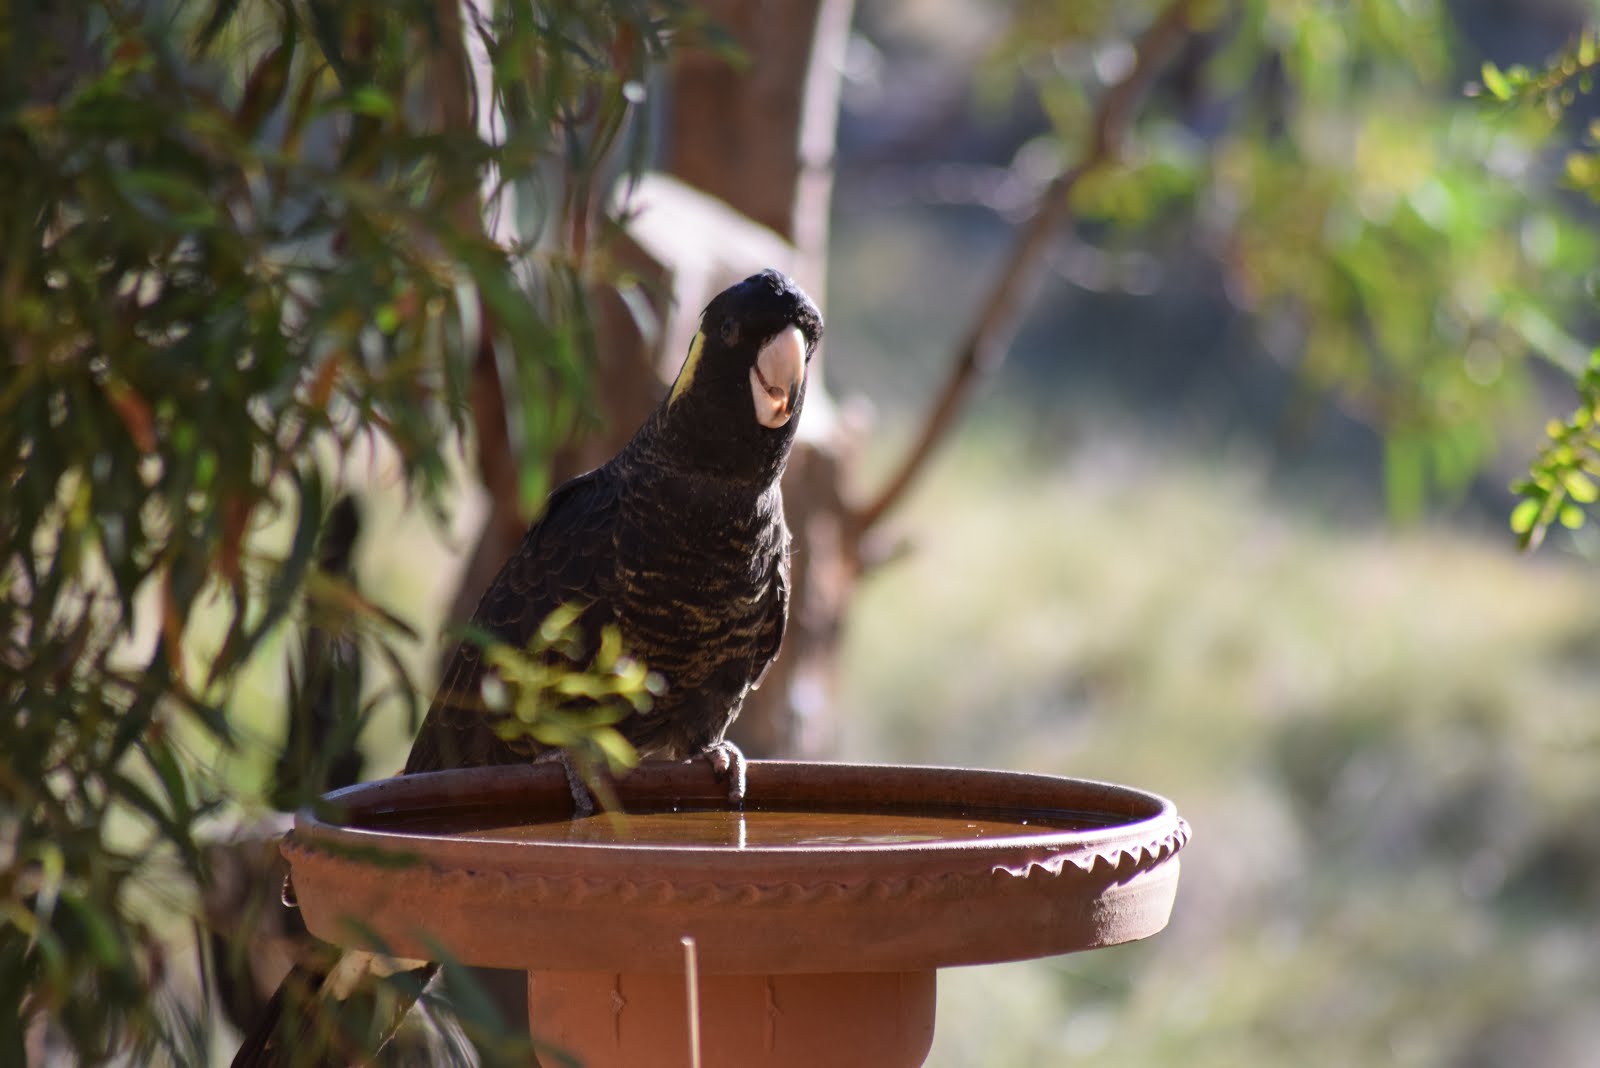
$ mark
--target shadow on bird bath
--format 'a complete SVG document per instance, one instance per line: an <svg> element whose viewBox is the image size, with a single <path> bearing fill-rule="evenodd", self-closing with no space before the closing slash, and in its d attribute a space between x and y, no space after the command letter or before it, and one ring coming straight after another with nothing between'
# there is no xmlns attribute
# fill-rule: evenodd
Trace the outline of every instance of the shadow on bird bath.
<svg viewBox="0 0 1600 1068"><path fill-rule="evenodd" d="M908 1068L922 1063L933 1039L936 969L1069 953L1148 937L1166 926L1176 892L1179 852L1190 832L1169 801L1131 788L1057 777L964 769L751 761L747 805L736 812L705 762L645 764L617 785L628 820L571 819L571 795L559 766L539 764L417 774L352 787L329 796L345 815L337 826L304 810L283 844L307 927L324 940L348 942L352 916L396 955L424 957L440 945L465 964L529 970L530 1027L540 1040L570 1050L589 1068L690 1064L685 938L695 947L701 1065L761 1068L814 1065ZM410 855L415 863L375 870L372 849Z"/></svg>

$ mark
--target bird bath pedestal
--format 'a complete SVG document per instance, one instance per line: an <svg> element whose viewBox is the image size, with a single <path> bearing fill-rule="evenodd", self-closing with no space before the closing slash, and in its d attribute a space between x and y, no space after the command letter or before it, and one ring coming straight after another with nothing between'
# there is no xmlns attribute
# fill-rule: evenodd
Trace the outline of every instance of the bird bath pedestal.
<svg viewBox="0 0 1600 1068"><path fill-rule="evenodd" d="M1046 776L958 769L751 761L745 809L732 812L705 762L643 766L617 785L626 823L600 816L573 822L567 783L558 765L545 764L420 774L360 785L329 796L343 813L337 825L303 811L283 846L306 923L314 935L336 943L361 944L367 931L397 956L430 958L441 946L463 964L528 970L531 1029L537 1039L576 1054L587 1068L685 1066L691 1064L685 938L693 939L702 1066L912 1068L923 1063L933 1036L936 968L1057 955L1144 938L1165 927L1173 903L1187 827L1167 800L1125 787ZM374 864L374 849L408 859Z"/></svg>

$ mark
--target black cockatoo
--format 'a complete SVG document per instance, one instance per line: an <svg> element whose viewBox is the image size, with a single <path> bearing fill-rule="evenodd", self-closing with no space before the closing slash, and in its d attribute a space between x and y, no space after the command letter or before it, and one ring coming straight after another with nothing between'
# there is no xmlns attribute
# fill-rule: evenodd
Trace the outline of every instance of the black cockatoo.
<svg viewBox="0 0 1600 1068"><path fill-rule="evenodd" d="M592 650L604 625L616 624L628 651L661 676L666 686L650 708L617 724L642 757L681 759L707 754L738 783L743 768L722 736L780 648L788 610L788 540L779 485L803 406L808 366L822 336L823 322L813 302L786 276L768 269L724 290L705 308L682 369L666 397L616 457L559 487L483 596L471 624L510 645L525 647L548 615L564 603L584 606L579 624ZM457 647L410 752L404 773L526 761L544 756L530 738L502 739L481 695L484 670L478 645L468 640ZM233 1061L236 1068L323 1062L304 1058L317 1008L361 988L368 970L393 965L363 953L346 952L325 979L296 968ZM285 1014L285 994L300 1007Z"/></svg>

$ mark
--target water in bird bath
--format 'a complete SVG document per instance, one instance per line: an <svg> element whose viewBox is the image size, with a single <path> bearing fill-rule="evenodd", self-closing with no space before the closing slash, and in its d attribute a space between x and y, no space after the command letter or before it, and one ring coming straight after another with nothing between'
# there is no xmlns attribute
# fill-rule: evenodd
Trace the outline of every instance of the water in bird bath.
<svg viewBox="0 0 1600 1068"><path fill-rule="evenodd" d="M741 811L718 807L663 807L632 810L619 819L603 814L576 819L557 816L529 819L529 813L500 808L407 813L404 819L384 819L383 830L469 838L486 842L748 848L884 847L1005 839L1065 831L1088 830L1109 825L1109 816L1069 812L896 805L879 808L799 809L750 806Z"/></svg>

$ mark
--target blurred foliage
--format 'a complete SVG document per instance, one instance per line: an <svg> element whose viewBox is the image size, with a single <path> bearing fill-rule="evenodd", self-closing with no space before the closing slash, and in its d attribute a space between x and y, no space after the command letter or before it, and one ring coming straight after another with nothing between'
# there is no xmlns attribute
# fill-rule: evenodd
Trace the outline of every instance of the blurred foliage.
<svg viewBox="0 0 1600 1068"><path fill-rule="evenodd" d="M1569 529L1578 529L1584 524L1584 506L1593 505L1600 497L1595 477L1600 475L1600 366L1599 351L1577 383L1580 405L1566 420L1552 419L1546 427L1548 443L1542 446L1532 464L1530 478L1518 481L1513 487L1522 497L1511 513L1510 525L1524 548L1537 548L1552 523L1557 522Z"/></svg>
<svg viewBox="0 0 1600 1068"><path fill-rule="evenodd" d="M160 924L191 916L204 869L197 828L231 796L195 752L239 741L228 709L240 668L286 618L312 618L389 660L414 703L396 648L404 623L312 565L326 486L311 447L325 442L339 466L369 438L387 443L418 498L439 509L449 443L468 427L468 372L484 344L511 375L509 423L525 458L536 460L583 418L593 334L583 293L609 267L589 221L619 150L636 166L645 148L628 118L673 33L696 21L672 3L505 0L465 29L487 61L495 109L469 130L440 121L465 91L457 4L369 0L28 0L0 14L0 604L0 861L0 1063L22 1063L24 1027L43 1016L82 1060L200 1060L209 1023L162 992L172 966ZM1114 774L1155 725L1180 741L1127 774L1177 785L1229 775L1213 824L1253 814L1245 862L1211 869L1249 885L1210 919L1206 972L1184 972L1191 1014L1297 1064L1319 1040L1323 1006L1353 1022L1321 1062L1371 1061L1411 1041L1471 1050L1473 1019L1416 1039L1402 1026L1486 958L1529 971L1524 1017L1560 985L1513 952L1520 923L1551 945L1577 929L1600 867L1560 834L1560 814L1592 811L1593 789L1540 763L1584 730L1558 686L1581 662L1516 668L1520 637L1458 642L1363 636L1405 605L1425 604L1449 624L1516 620L1521 588L1467 595L1483 561L1467 555L1415 589L1381 574L1373 591L1336 575L1313 598L1363 594L1321 630L1283 618L1284 590L1331 547L1279 552L1263 584L1216 566L1264 538L1258 501L1185 513L1174 503L1113 495L1086 514L1110 520L1103 554L1060 555L1060 514L1085 512L1079 493L941 506L940 539L1000 516L972 542L1010 552L957 552L915 589L919 641L876 650L886 728L950 750L911 757L1025 763L1084 753L1084 717L1033 722L1033 712L1110 701L1137 740L1103 733L1095 772ZM1194 34L1139 115L1120 162L1077 187L1080 241L1150 250L1201 247L1273 356L1386 435L1390 510L1414 516L1431 493L1459 491L1496 449L1500 414L1534 387L1535 356L1579 380L1580 408L1552 425L1513 521L1529 543L1595 498L1597 370L1566 330L1596 257L1591 205L1600 177L1593 143L1555 158L1561 112L1589 87L1592 33L1540 70L1471 63L1443 0L1191 2ZM1015 174L1041 186L1076 153L1099 93L1133 62L1132 40L1165 6L1151 1L1026 2L1008 8L979 81L983 96L1035 99L1050 128L1016 153ZM648 679L613 641L597 681L495 649L517 712L524 693L581 691L582 707L517 723L565 739L596 726L594 761L619 755L604 720L648 698ZM925 667L975 658L930 656L929 621L973 628L950 648L1015 652L1012 676L959 679ZM1453 764L1388 714L1468 705L1478 719L1452 728ZM1421 969L1409 986L1361 988L1341 968L1359 954ZM1350 882L1313 893L1292 859L1325 843ZM1175 1062L1204 1049L1168 1016L1137 1030ZM1406 949L1446 907L1468 933L1415 959ZM1051 581L1104 610L1085 625L1047 597ZM1063 629L1084 648L1068 682L1050 676ZM1421 866L1413 846L1437 833L1464 844ZM1183 547L1129 543L1129 531L1184 529ZM483 208L523 236L509 249L482 233ZM962 602L951 575L982 584L995 610ZM1287 991L1299 1008L1263 1027L1263 1005ZM1011 587L973 562L1025 568L1025 584ZM292 531L281 554L254 537L269 522ZM1343 701L1359 714L1337 725L1306 718ZM1268 990L1296 954L1319 968ZM1128 560L1129 571L1073 572L1081 560ZM1201 601L1228 617L1201 625L1181 610ZM542 498L541 464L526 462L525 497ZM1031 740L1025 753L983 748L1008 733ZM1420 570L1449 546L1433 540L1407 562ZM1477 795L1514 798L1491 811L1456 806ZM1051 508L1027 534L1015 518L1041 502ZM1159 983L1132 1012L1168 1010ZM941 700L954 708L945 730L926 729ZM217 637L194 633L202 611L222 620ZM1463 97L1474 76L1499 108ZM1589 649L1593 636L1575 625L1558 637ZM1097 976L1113 992L1128 985L1109 964ZM1392 918L1384 894L1422 906ZM907 634L900 621L857 633ZM1327 689L1351 671L1362 686Z"/></svg>
<svg viewBox="0 0 1600 1068"><path fill-rule="evenodd" d="M369 654L390 659L404 628L344 583L312 576L326 487L312 445L343 461L370 438L393 450L406 484L437 509L450 446L468 427L468 378L483 345L517 373L508 412L531 471L583 413L592 340L584 289L606 268L602 257L570 240L589 189L606 178L641 84L682 14L671 4L559 2L487 4L462 32L456 3L239 0L28 2L0 15L0 446L0 696L8 710L0 747L0 1063L22 1064L23 1030L41 1016L57 1027L78 1061L192 1059L210 1023L165 1006L162 926L189 915L205 871L196 829L230 794L195 756L201 746L237 743L226 709L239 668L285 618L304 612L356 633ZM497 122L450 126L450 100L472 115L466 46L483 51ZM484 236L479 210L510 209L512 183L527 178L516 216L532 238L509 249ZM264 551L251 535L274 520L293 527L286 552ZM200 607L220 622L220 638L194 633Z"/></svg>
<svg viewBox="0 0 1600 1068"><path fill-rule="evenodd" d="M630 716L648 711L664 686L661 677L625 652L621 632L614 623L602 628L598 649L588 650L579 622L584 606L568 603L551 612L524 650L485 639L484 662L496 671L485 679L484 698L487 709L503 716L496 730L505 739L530 738L544 748L561 750L608 811L621 810L602 770L612 776L637 766L638 753L614 726Z"/></svg>
<svg viewBox="0 0 1600 1068"><path fill-rule="evenodd" d="M980 415L907 508L918 549L865 586L850 619L838 713L848 732L845 758L1009 768L1132 783L1172 797L1194 827L1170 928L1146 942L1054 959L940 973L940 1019L928 1068L1101 1064L1241 1066L1462 1065L1561 1068L1593 1064L1600 1039L1600 930L1592 918L1600 881L1600 831L1596 831L1600 621L1589 567L1560 555L1532 561L1485 537L1435 524L1398 532L1272 492L1264 458L1148 437L1127 410L1106 411L1068 451L1041 441L1004 406Z"/></svg>
<svg viewBox="0 0 1600 1068"><path fill-rule="evenodd" d="M1576 102L1579 93L1590 93L1593 89L1593 71L1600 63L1600 38L1594 30L1584 29L1572 44L1550 60L1542 70L1535 71L1522 64L1514 64L1502 70L1494 61L1485 60L1481 67L1481 84L1468 87L1473 96L1485 90L1496 100L1503 102L1521 101L1540 104L1555 118Z"/></svg>
<svg viewBox="0 0 1600 1068"><path fill-rule="evenodd" d="M1485 110L1466 98L1457 30L1442 3L1368 0L1348 4L1246 0L1236 4L1192 4L1193 37L1137 123L1123 166L1102 170L1081 185L1076 203L1087 237L1168 252L1184 242L1205 249L1220 268L1229 299L1252 316L1268 353L1293 368L1307 397L1326 396L1383 433L1389 511L1398 518L1416 517L1431 497L1461 493L1497 451L1500 416L1529 393L1535 381L1530 355L1577 376L1585 362L1584 349L1557 324L1571 321L1599 249L1583 208L1561 193L1542 152L1556 122L1547 109ZM1055 130L1027 147L1018 160L1073 159L1098 93L1133 62L1132 38L1166 3L1062 5L1020 3L994 52L987 88L1034 93ZM1495 72L1497 92L1566 101L1594 61L1593 38L1586 36L1545 75Z"/></svg>
<svg viewBox="0 0 1600 1068"><path fill-rule="evenodd" d="M1576 375L1579 406L1567 420L1552 419L1546 428L1547 440L1532 463L1529 476L1512 487L1522 498L1513 511L1510 525L1524 548L1538 547L1553 522L1574 530L1584 525L1585 509L1600 498L1594 478L1600 471L1600 349L1594 350L1582 375ZM1517 64L1503 70L1486 60L1481 69L1482 85L1496 101L1526 110L1536 107L1557 120L1594 86L1593 70L1600 64L1600 34L1588 29L1538 72ZM1584 194L1591 203L1600 203L1600 120L1590 120L1582 144L1565 154L1564 178L1568 187Z"/></svg>
<svg viewBox="0 0 1600 1068"><path fill-rule="evenodd" d="M1440 519L1408 530L1369 526L1326 473L1295 465L1270 435L1211 425L1213 408L1184 423L1169 393L1209 377L1243 393L1267 377L1231 325L1246 322L1314 402L1329 394L1386 436L1390 510L1403 517L1503 457L1526 466L1526 433L1576 380L1578 412L1549 426L1546 494L1520 512L1558 523L1590 498L1596 370L1568 330L1593 330L1594 206L1571 191L1583 178L1581 54L1525 108L1470 97L1485 58L1553 50L1594 5L1276 0L1216 6L1135 118L1125 162L1079 187L1075 245L1156 264L1146 275L1061 271L1049 293L1070 309L1046 320L1017 393L1058 385L1039 365L1102 358L1128 387L1110 403L1049 389L1032 424L998 401L907 507L917 551L864 586L849 623L840 711L854 757L1009 767L1138 783L1172 796L1195 827L1170 928L1147 942L1073 957L945 973L931 1067L1040 1064L1561 1066L1596 1064L1600 955L1592 904L1600 883L1597 615L1592 572L1558 556L1532 562ZM1079 157L1095 107L1132 58L1132 41L1167 4L1010 4L981 90L1015 139L984 144L1016 176L1041 182ZM919 247L915 266L947 256L968 271L975 239L950 228ZM870 271L852 265L834 285L877 316ZM876 256L887 228L861 218L848 241ZM903 315L936 314L946 291ZM1198 372L1172 372L1190 351Z"/></svg>

